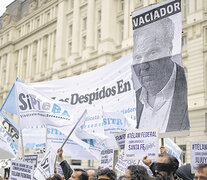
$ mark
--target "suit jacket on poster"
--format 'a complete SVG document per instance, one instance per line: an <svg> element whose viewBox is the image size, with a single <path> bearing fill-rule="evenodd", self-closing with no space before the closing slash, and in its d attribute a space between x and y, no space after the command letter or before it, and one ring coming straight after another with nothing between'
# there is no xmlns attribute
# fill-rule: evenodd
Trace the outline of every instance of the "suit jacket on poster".
<svg viewBox="0 0 207 180"><path fill-rule="evenodd" d="M183 68L176 64L176 77L174 91L172 104L168 121L166 132L174 131L189 130L190 127L189 122L188 115L187 96L187 85L184 70ZM139 100L142 88L141 88L136 91L136 110L137 124L137 128L139 128L140 120L143 109L143 105L140 100Z"/></svg>

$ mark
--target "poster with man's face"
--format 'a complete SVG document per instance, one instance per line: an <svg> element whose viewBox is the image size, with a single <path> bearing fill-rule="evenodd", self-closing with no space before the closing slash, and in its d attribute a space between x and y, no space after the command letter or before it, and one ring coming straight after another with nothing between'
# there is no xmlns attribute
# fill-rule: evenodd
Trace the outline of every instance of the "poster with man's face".
<svg viewBox="0 0 207 180"><path fill-rule="evenodd" d="M180 131L185 131L189 130L189 124L187 102L187 85L184 70L181 59L181 36L182 32L181 5L181 0L168 0L161 3L155 4L134 12L132 13L133 33L134 47L133 52L132 75L136 96L136 108L137 128L159 128L161 133Z"/></svg>

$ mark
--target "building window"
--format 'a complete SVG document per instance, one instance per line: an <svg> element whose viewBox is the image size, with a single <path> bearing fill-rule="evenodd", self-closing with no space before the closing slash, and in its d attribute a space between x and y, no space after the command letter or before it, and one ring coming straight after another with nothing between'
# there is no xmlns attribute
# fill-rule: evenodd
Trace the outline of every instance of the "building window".
<svg viewBox="0 0 207 180"><path fill-rule="evenodd" d="M83 19L83 28L81 29L86 30L87 28L87 17L86 17L84 18Z"/></svg>
<svg viewBox="0 0 207 180"><path fill-rule="evenodd" d="M120 5L119 6L120 8L119 9L120 11L124 11L124 0L119 0Z"/></svg>
<svg viewBox="0 0 207 180"><path fill-rule="evenodd" d="M71 160L71 165L81 165L81 160Z"/></svg>
<svg viewBox="0 0 207 180"><path fill-rule="evenodd" d="M74 0L70 0L70 9L73 9L74 7Z"/></svg>
<svg viewBox="0 0 207 180"><path fill-rule="evenodd" d="M73 24L69 25L69 37L72 37L72 32L73 26L71 25Z"/></svg>
<svg viewBox="0 0 207 180"><path fill-rule="evenodd" d="M99 10L98 13L98 21L97 21L99 25L101 22L101 10Z"/></svg>
<svg viewBox="0 0 207 180"><path fill-rule="evenodd" d="M36 27L38 28L40 25L40 18L37 18L36 21Z"/></svg>
<svg viewBox="0 0 207 180"><path fill-rule="evenodd" d="M207 132L207 113L205 113L205 128L204 132Z"/></svg>
<svg viewBox="0 0 207 180"><path fill-rule="evenodd" d="M18 37L21 37L21 29L19 29L18 32Z"/></svg>
<svg viewBox="0 0 207 180"><path fill-rule="evenodd" d="M185 164L186 162L186 145L179 145L180 149L181 147L182 153L180 157L180 158L182 162L182 164Z"/></svg>
<svg viewBox="0 0 207 180"><path fill-rule="evenodd" d="M101 29L98 29L97 34L97 42L100 43L101 41Z"/></svg>
<svg viewBox="0 0 207 180"><path fill-rule="evenodd" d="M94 160L88 160L88 167L94 167Z"/></svg>
<svg viewBox="0 0 207 180"><path fill-rule="evenodd" d="M189 12L189 0L183 0L183 16L186 21L187 17L187 16Z"/></svg>
<svg viewBox="0 0 207 180"><path fill-rule="evenodd" d="M82 50L85 50L86 48L86 36L83 36L82 39Z"/></svg>
<svg viewBox="0 0 207 180"><path fill-rule="evenodd" d="M36 60L37 62L36 57L34 57L32 63L32 75L34 76L36 73L36 62L37 64Z"/></svg>
<svg viewBox="0 0 207 180"><path fill-rule="evenodd" d="M7 43L9 40L9 32L7 35Z"/></svg>
<svg viewBox="0 0 207 180"><path fill-rule="evenodd" d="M30 31L30 24L29 22L26 26L27 30L27 33L31 32Z"/></svg>
<svg viewBox="0 0 207 180"><path fill-rule="evenodd" d="M124 37L124 21L122 20L120 21L119 22L119 43L121 43L123 41Z"/></svg>
<svg viewBox="0 0 207 180"><path fill-rule="evenodd" d="M46 15L46 22L50 21L50 12L47 12Z"/></svg>
<svg viewBox="0 0 207 180"><path fill-rule="evenodd" d="M182 39L182 51L185 51L187 48L187 36L183 36Z"/></svg>
<svg viewBox="0 0 207 180"><path fill-rule="evenodd" d="M72 42L69 42L68 45L68 56L71 56L72 50Z"/></svg>

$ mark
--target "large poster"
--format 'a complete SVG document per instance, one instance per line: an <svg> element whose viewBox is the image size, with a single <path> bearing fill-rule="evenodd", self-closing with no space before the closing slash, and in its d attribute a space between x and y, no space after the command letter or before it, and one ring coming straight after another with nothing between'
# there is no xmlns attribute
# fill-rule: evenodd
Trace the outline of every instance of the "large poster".
<svg viewBox="0 0 207 180"><path fill-rule="evenodd" d="M184 70L181 60L181 36L182 32L181 5L181 0L168 0L161 3L155 4L134 12L132 13L133 33L134 46L133 51L133 61L132 66L133 80L135 85L136 99L136 112L137 128L152 128L159 127L161 133L168 132L189 130L189 124L187 102L187 88Z"/></svg>

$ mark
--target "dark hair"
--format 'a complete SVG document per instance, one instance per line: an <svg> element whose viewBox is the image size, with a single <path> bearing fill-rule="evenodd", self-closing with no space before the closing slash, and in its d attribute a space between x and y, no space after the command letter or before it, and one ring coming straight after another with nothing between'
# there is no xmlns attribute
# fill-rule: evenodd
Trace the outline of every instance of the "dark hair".
<svg viewBox="0 0 207 180"><path fill-rule="evenodd" d="M179 161L173 156L167 153L162 153L164 154L159 154L159 157L164 157L168 158L168 164L172 167L171 172L172 174L173 172L173 176L174 175L179 166Z"/></svg>
<svg viewBox="0 0 207 180"><path fill-rule="evenodd" d="M79 180L88 180L89 177L85 170L77 168L78 169L74 169L74 171L78 171L82 172L80 176L79 177L78 176Z"/></svg>
<svg viewBox="0 0 207 180"><path fill-rule="evenodd" d="M202 172L204 168L207 168L207 164L199 164L196 169L196 170L200 172L201 170Z"/></svg>
<svg viewBox="0 0 207 180"><path fill-rule="evenodd" d="M97 177L104 175L108 176L110 179L111 180L116 180L117 178L117 177L116 173L112 170L108 168L106 168L101 170L97 173Z"/></svg>
<svg viewBox="0 0 207 180"><path fill-rule="evenodd" d="M61 176L58 174L53 175L55 176L45 179L48 180L63 180Z"/></svg>
<svg viewBox="0 0 207 180"><path fill-rule="evenodd" d="M130 172L131 180L146 180L150 179L149 174L148 176L147 170L144 166L138 165L131 165L126 169L130 170Z"/></svg>

